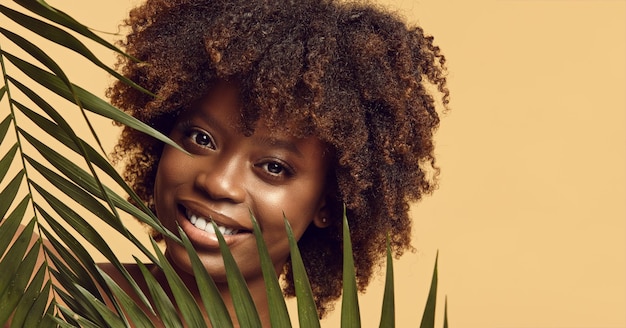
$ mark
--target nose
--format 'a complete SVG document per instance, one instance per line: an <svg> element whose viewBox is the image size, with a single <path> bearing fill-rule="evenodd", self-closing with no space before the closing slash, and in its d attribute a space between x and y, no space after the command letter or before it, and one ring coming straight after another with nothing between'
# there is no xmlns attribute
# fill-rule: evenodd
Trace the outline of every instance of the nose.
<svg viewBox="0 0 626 328"><path fill-rule="evenodd" d="M230 158L217 159L207 162L206 165L196 177L195 184L198 189L207 194L211 199L215 200L226 201L234 203L242 203L245 199L245 164L235 158L229 157Z"/></svg>

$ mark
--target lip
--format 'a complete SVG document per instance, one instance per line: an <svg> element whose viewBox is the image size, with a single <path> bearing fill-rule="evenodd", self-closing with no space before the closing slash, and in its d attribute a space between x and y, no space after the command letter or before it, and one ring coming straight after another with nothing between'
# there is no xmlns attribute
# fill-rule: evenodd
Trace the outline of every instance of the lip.
<svg viewBox="0 0 626 328"><path fill-rule="evenodd" d="M214 250L219 248L219 242L216 234L207 232L196 227L191 223L187 217L186 212L187 209L193 213L206 218L211 218L219 225L240 230L237 234L231 235L223 235L225 241L227 246L231 247L245 239L253 236L252 229L238 224L235 220L223 215L206 209L200 210L185 206L181 204L178 207L178 223L190 240L195 249L199 249Z"/></svg>

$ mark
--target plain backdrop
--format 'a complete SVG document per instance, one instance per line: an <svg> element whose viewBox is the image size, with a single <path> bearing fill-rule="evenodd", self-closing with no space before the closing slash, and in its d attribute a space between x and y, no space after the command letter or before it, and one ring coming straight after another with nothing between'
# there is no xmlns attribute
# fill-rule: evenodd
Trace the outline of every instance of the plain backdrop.
<svg viewBox="0 0 626 328"><path fill-rule="evenodd" d="M426 298L436 254L439 252L439 295L438 310L440 320L447 295L450 327L626 327L626 1L513 0L435 1L385 1L379 2L398 11L411 25L418 24L431 34L447 58L449 87L451 92L451 111L444 115L437 137L438 163L442 170L439 191L414 206L414 250L395 262L398 327L417 327ZM97 30L117 33L118 25L136 0L81 1L49 0L50 4L59 7ZM106 74L93 69L77 56L63 53L64 67L71 80L102 96L111 80ZM380 276L360 298L364 327L378 327L383 280ZM97 126L107 152L112 149L119 131L107 121L98 119ZM110 236L112 246L124 261L132 261L129 245ZM324 327L339 327L339 317L336 312L323 322ZM106 63L114 64L113 54L103 50L97 53ZM54 55L58 48L42 41L41 46ZM142 228L135 225L134 230L141 235ZM2 49L11 48L2 39ZM111 232L102 226L105 237ZM11 25L2 18L1 25ZM15 7L6 0L1 3Z"/></svg>

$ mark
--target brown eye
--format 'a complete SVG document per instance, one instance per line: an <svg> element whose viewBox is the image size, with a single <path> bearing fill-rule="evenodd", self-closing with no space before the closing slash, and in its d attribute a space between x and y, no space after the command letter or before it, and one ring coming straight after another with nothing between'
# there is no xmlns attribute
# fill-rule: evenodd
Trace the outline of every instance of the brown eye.
<svg viewBox="0 0 626 328"><path fill-rule="evenodd" d="M195 130L190 132L189 137L190 138L192 142L201 147L213 149L215 149L215 146L213 141L210 135L201 131Z"/></svg>
<svg viewBox="0 0 626 328"><path fill-rule="evenodd" d="M271 162L273 163L267 163L266 166L266 170L270 173L275 175L279 175L280 174L284 171L284 167L281 165L277 163Z"/></svg>
<svg viewBox="0 0 626 328"><path fill-rule="evenodd" d="M263 162L256 165L259 169L261 169L265 176L274 180L278 179L283 180L281 179L291 178L294 174L294 172L289 165L276 161L266 161L268 162Z"/></svg>

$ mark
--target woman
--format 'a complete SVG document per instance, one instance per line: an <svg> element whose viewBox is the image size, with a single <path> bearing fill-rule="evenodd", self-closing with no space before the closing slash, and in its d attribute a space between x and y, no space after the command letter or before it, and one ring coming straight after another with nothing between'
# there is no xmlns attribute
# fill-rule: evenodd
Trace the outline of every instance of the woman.
<svg viewBox="0 0 626 328"><path fill-rule="evenodd" d="M223 234L247 282L264 326L269 326L268 307L249 217L251 211L258 221L278 275L284 278L283 292L287 297L295 294L288 247L282 219L284 213L293 228L308 273L320 318L332 308L332 302L340 296L342 283L341 217L344 204L351 229L358 288L365 289L385 253L385 237L389 235L391 246L397 257L410 247L409 203L435 190L437 173L432 136L439 123L434 97L427 89L430 83L441 93L444 107L448 102L444 64L446 59L420 27L409 27L397 16L372 5L325 0L288 1L238 0L226 1L150 0L131 11L126 24L131 28L123 46L138 62L120 56L119 71L157 95L149 96L119 82L107 92L114 105L170 136L191 156L126 127L115 150L115 160L126 163L125 178L166 227L175 232L178 225L188 235L206 269L211 274L236 322L214 231L208 221L213 219ZM165 238L167 258L198 301L202 303L185 248ZM109 263L100 266L130 294L134 291ZM136 265L128 265L129 272L140 282L144 278ZM155 279L165 283L164 274L152 266Z"/></svg>

